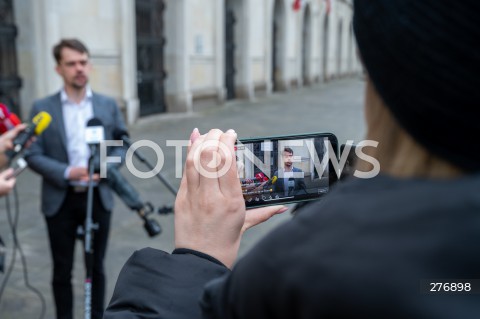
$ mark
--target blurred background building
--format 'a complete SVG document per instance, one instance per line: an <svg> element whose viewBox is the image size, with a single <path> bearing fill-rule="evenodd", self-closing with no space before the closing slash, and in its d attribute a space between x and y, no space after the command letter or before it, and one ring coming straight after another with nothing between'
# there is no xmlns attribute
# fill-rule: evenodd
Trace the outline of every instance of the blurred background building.
<svg viewBox="0 0 480 319"><path fill-rule="evenodd" d="M53 45L63 38L75 37L85 42L90 50L94 70L91 77L91 86L95 90L115 97L124 111L128 122L133 123L141 117L165 113L194 112L208 105L217 105L233 99L253 99L257 96L284 91L357 73L361 69L356 55L352 25L352 0L347 0L0 0L0 101L6 102L13 111L26 118L34 100L61 89L61 80L54 71L55 63L51 53Z"/></svg>

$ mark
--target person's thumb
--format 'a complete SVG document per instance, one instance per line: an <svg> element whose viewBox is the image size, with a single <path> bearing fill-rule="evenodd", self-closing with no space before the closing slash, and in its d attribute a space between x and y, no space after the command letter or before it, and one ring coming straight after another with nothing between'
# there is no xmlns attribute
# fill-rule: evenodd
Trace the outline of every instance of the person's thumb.
<svg viewBox="0 0 480 319"><path fill-rule="evenodd" d="M244 224L242 228L243 232L252 227L268 220L273 216L284 212L288 210L288 207L280 205L275 206L270 206L249 210L246 211L246 215Z"/></svg>

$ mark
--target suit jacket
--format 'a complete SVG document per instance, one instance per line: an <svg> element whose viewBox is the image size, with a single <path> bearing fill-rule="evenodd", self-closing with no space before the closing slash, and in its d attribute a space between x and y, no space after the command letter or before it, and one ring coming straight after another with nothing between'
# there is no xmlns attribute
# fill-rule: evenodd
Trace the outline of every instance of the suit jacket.
<svg viewBox="0 0 480 319"><path fill-rule="evenodd" d="M27 162L31 169L43 177L42 184L41 210L48 217L55 215L61 206L67 193L69 181L64 178L64 173L69 163L68 159L66 135L65 131L61 98L59 93L49 96L34 103L30 116L31 118L43 110L51 115L52 120L49 126L37 139L31 146L25 156ZM93 115L101 120L104 126L106 140L112 140L115 129L127 130L121 113L115 101L111 98L95 93L92 96ZM102 204L107 211L113 209L113 196L106 182L107 181L101 180L98 186ZM119 147L110 147L106 150L109 156L119 156L124 158L125 151Z"/></svg>
<svg viewBox="0 0 480 319"><path fill-rule="evenodd" d="M305 185L304 178L294 178L294 187L292 196L293 195L298 194L302 194L304 193ZM279 172L275 170L274 176L277 176L277 180L274 185L274 189L276 193L281 194L283 197L284 193L284 178L279 177ZM295 173L302 172L302 170L298 168L293 167L292 171Z"/></svg>

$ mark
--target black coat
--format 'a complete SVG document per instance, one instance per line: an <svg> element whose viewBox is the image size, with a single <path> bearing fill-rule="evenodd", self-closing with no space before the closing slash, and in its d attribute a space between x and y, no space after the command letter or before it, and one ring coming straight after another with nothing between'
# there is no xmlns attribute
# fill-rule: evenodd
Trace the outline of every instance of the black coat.
<svg viewBox="0 0 480 319"><path fill-rule="evenodd" d="M183 251L184 254L170 254L150 249L135 253L127 263L121 273L105 318L178 318L243 319L374 318L480 318L480 208L480 175L452 180L433 181L420 179L400 180L382 176L369 180L354 180L341 184L321 201L307 206L298 216L271 233L238 262L231 273L214 260L195 252ZM452 293L430 292L430 282L470 282L476 292Z"/></svg>

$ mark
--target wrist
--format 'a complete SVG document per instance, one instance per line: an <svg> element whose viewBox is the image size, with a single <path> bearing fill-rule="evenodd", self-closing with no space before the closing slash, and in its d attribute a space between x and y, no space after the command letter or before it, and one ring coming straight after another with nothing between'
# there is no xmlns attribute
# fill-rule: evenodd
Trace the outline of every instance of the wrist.
<svg viewBox="0 0 480 319"><path fill-rule="evenodd" d="M209 260L210 261L221 266L227 267L224 264L217 259L212 256L209 255L195 250L184 248L177 248L172 251L172 254L189 254L194 255L203 259Z"/></svg>
<svg viewBox="0 0 480 319"><path fill-rule="evenodd" d="M231 270L237 257L240 244L240 240L236 243L227 246L221 247L216 247L216 245L203 244L197 241L188 242L177 241L176 239L175 244L175 250L188 250L197 252L211 257L218 261Z"/></svg>

